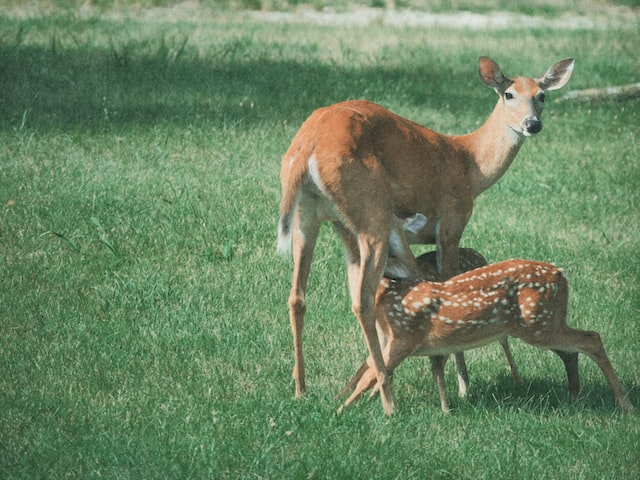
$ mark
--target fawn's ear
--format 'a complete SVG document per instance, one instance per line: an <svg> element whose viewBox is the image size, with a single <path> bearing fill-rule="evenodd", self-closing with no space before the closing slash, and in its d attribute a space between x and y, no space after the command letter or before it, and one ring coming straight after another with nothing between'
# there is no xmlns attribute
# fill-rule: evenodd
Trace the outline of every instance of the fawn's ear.
<svg viewBox="0 0 640 480"><path fill-rule="evenodd" d="M553 65L546 71L544 75L536 79L536 83L544 90L557 90L566 84L571 77L575 63L574 59L570 58L558 62Z"/></svg>
<svg viewBox="0 0 640 480"><path fill-rule="evenodd" d="M499 65L490 58L483 56L479 58L478 71L480 77L484 84L500 93L502 93L514 82L504 75Z"/></svg>

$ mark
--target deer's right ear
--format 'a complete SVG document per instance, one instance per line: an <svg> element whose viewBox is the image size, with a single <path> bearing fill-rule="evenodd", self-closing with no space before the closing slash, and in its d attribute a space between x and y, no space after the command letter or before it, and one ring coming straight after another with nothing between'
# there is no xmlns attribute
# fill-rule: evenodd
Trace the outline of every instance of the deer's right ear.
<svg viewBox="0 0 640 480"><path fill-rule="evenodd" d="M484 84L500 93L504 92L508 86L513 82L503 74L498 64L490 58L483 56L479 58L478 72L480 77Z"/></svg>

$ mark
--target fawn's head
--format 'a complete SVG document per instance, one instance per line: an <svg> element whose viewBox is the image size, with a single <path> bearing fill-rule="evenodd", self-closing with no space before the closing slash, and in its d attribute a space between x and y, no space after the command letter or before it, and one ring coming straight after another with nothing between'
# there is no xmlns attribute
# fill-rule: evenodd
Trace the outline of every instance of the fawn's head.
<svg viewBox="0 0 640 480"><path fill-rule="evenodd" d="M567 59L556 63L550 67L543 76L537 78L519 77L510 78L505 76L496 62L486 57L480 57L478 70L481 80L489 87L494 89L500 97L503 108L504 120L513 131L526 137L535 135L542 130L542 123L541 116L545 100L545 92L558 89L565 85L571 77L574 65L574 59Z"/></svg>

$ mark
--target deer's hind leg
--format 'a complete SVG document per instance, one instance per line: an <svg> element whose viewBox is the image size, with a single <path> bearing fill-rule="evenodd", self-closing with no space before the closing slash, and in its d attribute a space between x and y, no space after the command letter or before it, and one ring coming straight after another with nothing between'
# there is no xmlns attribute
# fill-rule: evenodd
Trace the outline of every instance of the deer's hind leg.
<svg viewBox="0 0 640 480"><path fill-rule="evenodd" d="M521 377L516 363L510 348L507 335L498 340L502 347L508 362L514 383L518 385L524 384Z"/></svg>
<svg viewBox="0 0 640 480"><path fill-rule="evenodd" d="M555 332L553 344L550 348L558 353L564 361L569 381L569 386L572 396L579 391L579 385L577 365L577 353L584 353L598 365L608 382L614 396L622 412L631 412L633 408L610 362L598 333L594 331L584 331L566 327L560 332Z"/></svg>
<svg viewBox="0 0 640 480"><path fill-rule="evenodd" d="M580 392L580 383L578 365L578 352L567 352L559 350L553 350L562 360L565 366L567 376L569 392L573 400L577 400Z"/></svg>
<svg viewBox="0 0 640 480"><path fill-rule="evenodd" d="M345 260L348 278L348 283L350 287L356 283L359 274L360 260L360 255L356 236L348 230L339 222L334 222L333 225L336 232L340 237L343 242L345 249ZM352 393L357 386L361 378L370 367L367 361L365 361L350 380L341 390L336 397L341 398Z"/></svg>
<svg viewBox="0 0 640 480"><path fill-rule="evenodd" d="M352 302L352 308L362 327L375 372L385 414L390 415L395 411L396 404L392 389L390 374L386 373L388 369L383 359L382 351L375 323L376 317L375 294L381 280L388 253L388 230L385 235L373 236L363 233L358 234L358 243L360 254L360 264L359 275L350 277L350 287Z"/></svg>
<svg viewBox="0 0 640 480"><path fill-rule="evenodd" d="M383 407L386 414L391 415L395 409L395 401L382 354L382 350L375 324L375 294L382 278L383 271L388 257L390 220L382 223L387 227L382 229L370 228L375 233L366 233L366 228L361 228L359 233L353 233L342 224L334 221L334 228L343 240L345 248L350 293L352 304L352 310L358 319L364 334L371 361L380 389Z"/></svg>
<svg viewBox="0 0 640 480"><path fill-rule="evenodd" d="M306 311L306 295L307 283L320 224L318 219L305 216L302 210L298 210L294 218L292 234L292 251L294 264L291 289L288 301L289 305L290 321L294 343L294 355L295 361L292 375L295 382L295 397L299 399L306 390L305 373L303 355L303 340L304 318Z"/></svg>

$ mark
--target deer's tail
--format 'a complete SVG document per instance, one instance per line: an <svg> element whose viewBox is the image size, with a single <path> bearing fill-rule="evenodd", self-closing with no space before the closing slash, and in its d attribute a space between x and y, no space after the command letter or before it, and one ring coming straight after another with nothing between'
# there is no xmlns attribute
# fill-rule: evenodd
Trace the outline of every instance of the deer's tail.
<svg viewBox="0 0 640 480"><path fill-rule="evenodd" d="M291 248L292 225L293 219L297 204L299 190L307 175L308 171L307 163L300 158L295 159L284 166L281 174L282 184L282 193L279 214L277 248L278 252L283 255L287 255Z"/></svg>

